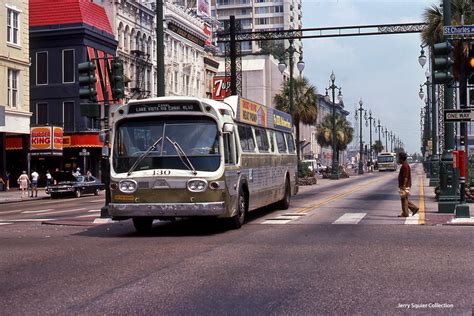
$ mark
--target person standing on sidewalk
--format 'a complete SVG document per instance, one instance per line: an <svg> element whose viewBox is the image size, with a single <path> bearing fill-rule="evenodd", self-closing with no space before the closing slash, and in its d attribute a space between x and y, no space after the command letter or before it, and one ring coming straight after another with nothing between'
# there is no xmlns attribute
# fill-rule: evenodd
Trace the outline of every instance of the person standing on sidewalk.
<svg viewBox="0 0 474 316"><path fill-rule="evenodd" d="M31 196L29 197L33 197L34 193L36 198L37 197L38 191L38 182L39 174L35 171L34 170L31 174L31 179L32 185Z"/></svg>
<svg viewBox="0 0 474 316"><path fill-rule="evenodd" d="M398 158L399 162L401 165L398 178L398 184L400 192L402 210L402 214L397 217L409 217L409 210L411 210L414 216L418 212L419 208L408 199L409 195L410 188L412 184L411 181L411 169L407 161L407 154L404 152L400 152Z"/></svg>
<svg viewBox="0 0 474 316"><path fill-rule="evenodd" d="M30 180L26 172L27 171L23 171L21 175L19 177L17 181L20 187L21 191L21 198L26 197L28 197L28 188Z"/></svg>

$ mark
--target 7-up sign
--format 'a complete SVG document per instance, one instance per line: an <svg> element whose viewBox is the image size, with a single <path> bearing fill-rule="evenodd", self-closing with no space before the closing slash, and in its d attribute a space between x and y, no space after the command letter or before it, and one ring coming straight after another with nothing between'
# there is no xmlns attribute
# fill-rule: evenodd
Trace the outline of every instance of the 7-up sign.
<svg viewBox="0 0 474 316"><path fill-rule="evenodd" d="M231 95L230 88L230 77L220 76L216 76L212 78L212 99L217 100L222 100Z"/></svg>

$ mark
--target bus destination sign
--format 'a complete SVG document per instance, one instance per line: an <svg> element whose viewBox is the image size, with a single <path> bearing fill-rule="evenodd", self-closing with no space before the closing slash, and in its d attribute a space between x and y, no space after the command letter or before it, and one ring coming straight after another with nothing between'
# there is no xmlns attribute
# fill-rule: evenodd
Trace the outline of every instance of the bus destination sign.
<svg viewBox="0 0 474 316"><path fill-rule="evenodd" d="M129 106L128 113L131 114L147 113L156 112L190 112L201 111L199 104L195 103L172 103L146 104L140 103L142 104L130 104Z"/></svg>

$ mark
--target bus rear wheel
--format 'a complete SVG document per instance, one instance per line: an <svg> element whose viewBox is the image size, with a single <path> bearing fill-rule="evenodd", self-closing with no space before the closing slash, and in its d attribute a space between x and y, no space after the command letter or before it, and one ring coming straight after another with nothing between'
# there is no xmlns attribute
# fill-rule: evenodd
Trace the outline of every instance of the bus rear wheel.
<svg viewBox="0 0 474 316"><path fill-rule="evenodd" d="M245 216L247 212L247 205L248 205L246 196L243 191L244 190L240 189L239 192L237 203L237 213L231 218L230 219L230 225L232 229L239 229L244 224L245 220Z"/></svg>
<svg viewBox="0 0 474 316"><path fill-rule="evenodd" d="M285 192L284 196L282 200L278 202L278 208L281 209L285 210L289 208L290 204L291 196L291 187L290 183L288 179L286 179L285 184Z"/></svg>
<svg viewBox="0 0 474 316"><path fill-rule="evenodd" d="M152 230L153 218L140 217L136 217L132 219L134 227L139 234L150 234Z"/></svg>

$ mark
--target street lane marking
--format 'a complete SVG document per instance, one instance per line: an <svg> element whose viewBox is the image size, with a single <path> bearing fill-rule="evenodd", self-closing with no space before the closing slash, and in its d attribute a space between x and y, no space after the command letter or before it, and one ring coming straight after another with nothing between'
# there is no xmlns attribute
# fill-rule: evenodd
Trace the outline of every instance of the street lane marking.
<svg viewBox="0 0 474 316"><path fill-rule="evenodd" d="M42 210L28 211L23 211L22 214L28 214L39 213L43 213L55 210L53 209L44 209L46 210Z"/></svg>
<svg viewBox="0 0 474 316"><path fill-rule="evenodd" d="M8 214L19 213L24 211L22 210L17 210L13 211L4 211L0 212L0 215Z"/></svg>
<svg viewBox="0 0 474 316"><path fill-rule="evenodd" d="M86 214L88 215L83 215L77 216L74 218L79 218L90 217L94 217L94 218L98 216L99 215L93 214Z"/></svg>
<svg viewBox="0 0 474 316"><path fill-rule="evenodd" d="M0 222L0 225L5 225L14 224L10 222L2 222L4 223Z"/></svg>
<svg viewBox="0 0 474 316"><path fill-rule="evenodd" d="M91 203L104 202L105 204L105 199L101 199L99 200L86 201L89 203Z"/></svg>
<svg viewBox="0 0 474 316"><path fill-rule="evenodd" d="M99 212L101 211L99 210L89 210L88 212L90 213Z"/></svg>
<svg viewBox="0 0 474 316"><path fill-rule="evenodd" d="M346 213L340 217L335 221L331 224L357 224L368 214L366 213Z"/></svg>
<svg viewBox="0 0 474 316"><path fill-rule="evenodd" d="M43 219L16 219L8 220L4 220L2 221L9 222L33 222L50 221L55 220L57 219L49 218L45 218Z"/></svg>
<svg viewBox="0 0 474 316"><path fill-rule="evenodd" d="M55 214L70 213L79 211L87 209L85 208L78 208L80 209L66 210L62 211L58 211L43 213L40 215L50 215Z"/></svg>

